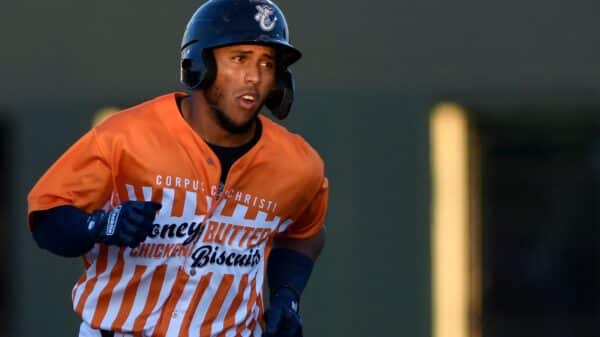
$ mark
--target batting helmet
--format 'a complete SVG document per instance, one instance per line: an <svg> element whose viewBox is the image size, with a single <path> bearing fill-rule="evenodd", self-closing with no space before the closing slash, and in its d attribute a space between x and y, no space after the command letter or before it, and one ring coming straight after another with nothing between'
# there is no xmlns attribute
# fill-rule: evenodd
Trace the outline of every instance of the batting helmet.
<svg viewBox="0 0 600 337"><path fill-rule="evenodd" d="M217 70L215 61L211 50L218 47L239 44L259 44L272 46L276 50L277 60L276 84L266 100L265 104L277 118L282 119L288 115L294 98L294 85L292 75L288 67L301 58L301 52L289 43L287 22L281 10L272 2L268 0L209 0L197 9L188 23L181 43L181 81L188 89L205 88L214 82Z"/></svg>

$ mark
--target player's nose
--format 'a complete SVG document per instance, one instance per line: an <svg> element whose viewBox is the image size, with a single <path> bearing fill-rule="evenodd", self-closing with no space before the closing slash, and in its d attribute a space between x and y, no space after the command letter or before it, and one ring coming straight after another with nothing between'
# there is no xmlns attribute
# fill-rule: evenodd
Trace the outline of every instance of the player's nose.
<svg viewBox="0 0 600 337"><path fill-rule="evenodd" d="M247 83L256 84L260 82L261 78L260 66L256 65L249 65L245 68L244 73L244 81Z"/></svg>

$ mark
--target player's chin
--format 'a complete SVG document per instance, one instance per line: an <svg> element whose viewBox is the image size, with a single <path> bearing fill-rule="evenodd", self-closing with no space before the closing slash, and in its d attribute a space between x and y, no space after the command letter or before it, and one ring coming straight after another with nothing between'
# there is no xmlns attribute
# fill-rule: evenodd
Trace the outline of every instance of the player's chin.
<svg viewBox="0 0 600 337"><path fill-rule="evenodd" d="M230 123L226 125L222 125L229 133L234 134L244 134L251 130L252 127L254 123L254 122L253 118L252 120L248 120L242 123Z"/></svg>
<svg viewBox="0 0 600 337"><path fill-rule="evenodd" d="M247 124L252 122L256 117L258 113L258 110L255 110L251 111L243 111L234 113L229 116L232 123L233 124L240 127Z"/></svg>
<svg viewBox="0 0 600 337"><path fill-rule="evenodd" d="M259 110L248 112L250 111L235 111L232 109L227 113L219 115L219 121L222 127L231 133L236 134L244 133L250 130L256 119Z"/></svg>

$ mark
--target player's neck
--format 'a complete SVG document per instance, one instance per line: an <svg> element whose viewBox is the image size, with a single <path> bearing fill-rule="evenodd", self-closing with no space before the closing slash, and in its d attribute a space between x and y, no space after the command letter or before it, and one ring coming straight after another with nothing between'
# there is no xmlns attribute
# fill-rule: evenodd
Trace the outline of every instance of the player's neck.
<svg viewBox="0 0 600 337"><path fill-rule="evenodd" d="M252 140L256 131L256 124L254 124L246 132L238 134L229 132L220 126L211 110L212 109L202 94L193 94L184 98L181 103L180 109L183 117L194 131L203 139L208 143L224 147L236 147L244 145Z"/></svg>

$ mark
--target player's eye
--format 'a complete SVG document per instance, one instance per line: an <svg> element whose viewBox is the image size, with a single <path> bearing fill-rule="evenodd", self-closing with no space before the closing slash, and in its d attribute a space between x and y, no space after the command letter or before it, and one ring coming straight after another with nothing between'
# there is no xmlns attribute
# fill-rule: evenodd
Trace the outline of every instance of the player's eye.
<svg viewBox="0 0 600 337"><path fill-rule="evenodd" d="M261 66L266 68L271 69L275 67L274 62L272 61L265 60L260 63Z"/></svg>
<svg viewBox="0 0 600 337"><path fill-rule="evenodd" d="M236 63L240 63L244 61L246 57L245 55L235 55L232 57L232 61Z"/></svg>

